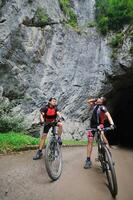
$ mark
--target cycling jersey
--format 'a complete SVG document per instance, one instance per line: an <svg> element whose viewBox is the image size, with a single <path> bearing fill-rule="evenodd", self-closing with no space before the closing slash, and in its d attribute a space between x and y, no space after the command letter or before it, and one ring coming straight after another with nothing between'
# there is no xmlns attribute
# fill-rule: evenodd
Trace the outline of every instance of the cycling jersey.
<svg viewBox="0 0 133 200"><path fill-rule="evenodd" d="M55 120L56 119L58 110L57 106L53 107L51 107L48 105L47 105L39 110L41 111L39 112L44 113L44 118L45 122L51 122Z"/></svg>
<svg viewBox="0 0 133 200"><path fill-rule="evenodd" d="M103 124L104 124L104 122L106 118L105 112L106 113L107 112L107 108L105 106L101 105L98 105L94 106L94 107L92 115L90 122L91 129L92 128L96 128L98 125Z"/></svg>

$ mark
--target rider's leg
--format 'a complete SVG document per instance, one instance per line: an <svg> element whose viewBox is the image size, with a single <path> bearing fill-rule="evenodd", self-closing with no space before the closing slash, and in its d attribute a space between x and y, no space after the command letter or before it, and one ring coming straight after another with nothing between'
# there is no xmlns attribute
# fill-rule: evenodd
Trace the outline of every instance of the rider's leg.
<svg viewBox="0 0 133 200"><path fill-rule="evenodd" d="M93 137L90 137L88 141L87 148L87 158L91 158L91 155L93 147Z"/></svg>
<svg viewBox="0 0 133 200"><path fill-rule="evenodd" d="M40 134L40 139L39 150L42 150L44 146L46 138L47 138L47 133L48 135L49 130L51 127L52 126L48 124L44 124L43 133Z"/></svg>
<svg viewBox="0 0 133 200"><path fill-rule="evenodd" d="M57 127L58 125L58 136L60 136L61 137L63 126L61 122L58 122Z"/></svg>
<svg viewBox="0 0 133 200"><path fill-rule="evenodd" d="M47 133L43 133L40 138L39 150L42 150L44 146L47 136Z"/></svg>
<svg viewBox="0 0 133 200"><path fill-rule="evenodd" d="M52 126L44 125L43 133L40 134L40 141L38 150L37 150L36 154L33 158L33 160L37 160L41 158L43 154L42 152L43 146L44 148L45 141L47 137L48 132L51 127Z"/></svg>
<svg viewBox="0 0 133 200"><path fill-rule="evenodd" d="M91 160L91 155L93 147L93 135L91 131L89 131L88 134L88 138L87 151L87 158L85 162L84 168L86 169L91 168L92 163Z"/></svg>
<svg viewBox="0 0 133 200"><path fill-rule="evenodd" d="M109 146L110 148L109 143L103 131L101 131L102 137L105 144L106 144L109 149Z"/></svg>

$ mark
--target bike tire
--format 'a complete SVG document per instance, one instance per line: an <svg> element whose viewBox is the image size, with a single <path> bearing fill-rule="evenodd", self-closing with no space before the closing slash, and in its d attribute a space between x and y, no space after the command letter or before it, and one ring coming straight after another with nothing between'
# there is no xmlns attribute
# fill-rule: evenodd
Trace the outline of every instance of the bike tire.
<svg viewBox="0 0 133 200"><path fill-rule="evenodd" d="M45 164L47 172L50 178L54 181L56 181L61 176L62 170L62 166L63 164L62 159L62 155L61 148L57 141L51 141L46 145L45 154ZM50 155L49 153L51 150L53 143L54 142L58 151L59 155L58 154L59 160L59 164L58 171L56 172L53 171L52 166L50 159L50 156L52 156L52 152ZM53 149L54 154L55 153L55 149Z"/></svg>
<svg viewBox="0 0 133 200"><path fill-rule="evenodd" d="M116 175L114 165L112 159L111 154L106 146L105 148L104 146L104 152L105 166L106 166L105 169L108 182L110 191L113 197L115 198L118 192L118 188Z"/></svg>

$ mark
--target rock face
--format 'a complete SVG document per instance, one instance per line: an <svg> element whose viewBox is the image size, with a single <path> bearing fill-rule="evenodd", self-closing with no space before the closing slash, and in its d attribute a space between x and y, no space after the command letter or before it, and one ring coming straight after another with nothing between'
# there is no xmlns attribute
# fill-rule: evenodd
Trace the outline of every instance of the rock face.
<svg viewBox="0 0 133 200"><path fill-rule="evenodd" d="M53 96L57 98L59 103L59 108L61 109L66 121L64 125L64 138L79 138L84 137L85 129L89 124L90 111L87 106L86 101L88 97L94 97L100 95L109 95L113 93L115 87L120 88L117 83L118 78L128 73L129 70L133 71L132 57L128 50L131 46L131 41L129 38L125 38L122 48L117 52L118 56L114 63L111 59L112 51L108 44L108 38L103 38L96 30L96 28L85 28L80 34L70 27L62 24L63 19L65 18L60 8L58 0L23 0L25 1L17 0L6 1L0 1L0 88L0 98L7 98L10 102L14 101L15 105L12 112L21 113L25 116L25 121L27 122L27 126L30 127L34 120L38 121L38 115L40 107L47 102L50 97ZM77 15L79 26L83 27L85 24L94 20L94 0L75 1L71 0L71 4ZM41 7L45 9L51 22L43 27L38 27L28 22L34 21L36 10ZM110 100L110 107L112 107L111 102ZM130 75L132 78L132 73ZM133 86L130 80L131 85Z"/></svg>

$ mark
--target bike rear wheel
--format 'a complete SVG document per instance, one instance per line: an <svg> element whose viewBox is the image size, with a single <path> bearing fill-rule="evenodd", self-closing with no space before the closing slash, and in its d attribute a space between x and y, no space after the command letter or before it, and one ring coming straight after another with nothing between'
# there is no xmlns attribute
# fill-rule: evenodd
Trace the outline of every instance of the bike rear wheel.
<svg viewBox="0 0 133 200"><path fill-rule="evenodd" d="M117 195L118 191L117 181L114 165L112 159L111 154L106 146L105 148L104 146L104 153L105 165L105 169L108 182L110 191L113 197L115 197Z"/></svg>
<svg viewBox="0 0 133 200"><path fill-rule="evenodd" d="M47 144L45 151L45 164L47 172L50 178L54 181L56 181L60 176L62 172L62 157L61 148L57 141L56 140L56 139L52 140Z"/></svg>

